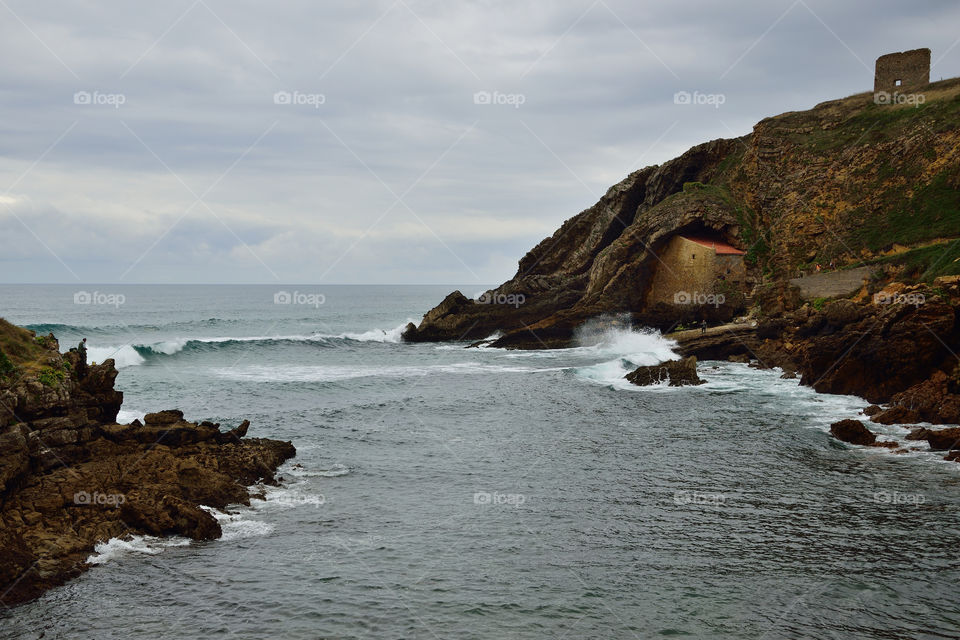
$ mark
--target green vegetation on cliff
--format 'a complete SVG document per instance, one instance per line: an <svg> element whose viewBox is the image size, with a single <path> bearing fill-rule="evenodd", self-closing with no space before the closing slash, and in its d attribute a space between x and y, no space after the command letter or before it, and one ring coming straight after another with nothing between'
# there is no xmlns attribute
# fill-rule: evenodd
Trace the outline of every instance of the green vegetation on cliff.
<svg viewBox="0 0 960 640"><path fill-rule="evenodd" d="M21 371L38 372L46 365L48 351L41 338L35 337L31 331L12 324L0 317L0 384L6 384L11 382L20 375Z"/></svg>
<svg viewBox="0 0 960 640"><path fill-rule="evenodd" d="M924 280L960 272L955 245L922 246L937 238L956 238L960 232L960 79L932 83L923 93L922 105L876 105L869 93L821 104L809 111L793 112L759 122L748 142L731 152L718 166L708 186L723 187L737 213L739 236L749 264L767 267L764 272L781 279L816 264L846 266L878 262L905 265ZM917 249L905 261L885 255L897 246Z"/></svg>

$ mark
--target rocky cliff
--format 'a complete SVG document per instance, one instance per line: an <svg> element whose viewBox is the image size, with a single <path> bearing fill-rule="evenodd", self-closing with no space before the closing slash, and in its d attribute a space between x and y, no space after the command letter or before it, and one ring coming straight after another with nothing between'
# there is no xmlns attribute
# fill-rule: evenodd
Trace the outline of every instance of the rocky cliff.
<svg viewBox="0 0 960 640"><path fill-rule="evenodd" d="M524 256L514 277L475 302L455 291L425 315L419 326L408 325L403 337L408 341L475 340L500 331L499 347L541 348L567 345L576 326L601 313L631 313L634 323L665 328L694 317L724 320L748 309L751 297L730 300L721 307L694 309L689 305L647 305L652 276L659 266L658 255L674 235L707 232L746 251L745 261L758 288L754 293L775 305L783 304L787 280L820 264L841 267L865 264L875 265L890 277L931 279L960 271L960 244L933 244L960 236L960 80L952 79L922 88L923 103L876 104L870 92L824 103L808 111L787 113L763 120L745 137L703 143L670 162L636 171L608 190L598 203L569 220Z"/></svg>
<svg viewBox="0 0 960 640"><path fill-rule="evenodd" d="M113 386L118 373L112 360L88 367L76 349L61 355L54 336L38 336L0 320L0 561L0 603L7 605L27 600L85 570L96 543L132 534L180 535L203 541L221 536L218 521L199 505L223 509L229 504L249 504L251 494L246 487L257 482L273 483L276 467L296 453L291 443L246 437L248 421L228 431L221 431L218 424L187 422L180 411L172 410L147 415L143 423L117 424L116 419L123 397Z"/></svg>
<svg viewBox="0 0 960 640"><path fill-rule="evenodd" d="M778 312L741 326L721 327L700 336L698 331L679 336L681 353L705 359L732 359L763 368L779 367L820 392L855 395L885 406L870 414L873 421L888 424L960 424L960 276L940 276L931 284L906 285L894 282L865 300L840 299L826 302L821 309L806 303L795 310ZM960 437L941 449L960 449Z"/></svg>

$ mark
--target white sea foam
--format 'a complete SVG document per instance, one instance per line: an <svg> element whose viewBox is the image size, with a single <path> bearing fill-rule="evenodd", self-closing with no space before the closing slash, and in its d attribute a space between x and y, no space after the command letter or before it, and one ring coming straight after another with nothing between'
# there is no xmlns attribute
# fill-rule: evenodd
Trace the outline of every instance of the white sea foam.
<svg viewBox="0 0 960 640"><path fill-rule="evenodd" d="M124 345L122 346L113 346L103 347L87 346L88 361L92 363L101 363L106 360L111 358L115 360L115 366L119 369L142 364L145 360L131 345Z"/></svg>
<svg viewBox="0 0 960 640"><path fill-rule="evenodd" d="M190 540L182 537L161 538L150 536L133 535L122 538L113 538L106 542L100 542L95 545L95 553L89 556L85 562L96 565L103 564L129 554L134 553L153 555L160 553L166 548L171 547L184 546L190 544Z"/></svg>
<svg viewBox="0 0 960 640"><path fill-rule="evenodd" d="M415 377L442 374L466 375L508 373L530 373L559 370L559 368L546 369L529 367L486 364L475 362L436 365L404 366L313 365L290 366L250 365L245 367L215 368L214 373L225 379L244 381L273 382L331 382L372 377L387 378Z"/></svg>
<svg viewBox="0 0 960 640"><path fill-rule="evenodd" d="M411 318L406 322L390 330L373 329L359 333L345 333L327 337L343 338L353 340L365 342L399 343L401 340L402 332L409 323L414 322Z"/></svg>
<svg viewBox="0 0 960 640"><path fill-rule="evenodd" d="M213 515L221 526L222 534L220 540L227 541L267 535L273 531L274 525L268 522L250 519L249 514L254 510L245 508L233 513L225 513L214 508L201 505L202 509Z"/></svg>
<svg viewBox="0 0 960 640"><path fill-rule="evenodd" d="M118 424L128 424L134 420L141 420L141 422L147 413L134 410L120 409L118 412L116 420Z"/></svg>
<svg viewBox="0 0 960 640"><path fill-rule="evenodd" d="M326 503L325 495L307 490L310 484L305 479L286 486L274 487L268 487L264 489L265 500L251 499L251 508L257 511L277 508L282 509L304 507L320 508ZM292 473L291 469L287 469L284 473L300 477L304 476ZM307 475L323 476L321 472ZM344 466L344 473L348 472Z"/></svg>
<svg viewBox="0 0 960 640"><path fill-rule="evenodd" d="M222 534L220 540L229 541L267 535L274 530L275 524L250 517L263 508L321 507L326 502L323 495L304 491L302 482L291 486L265 487L266 501L252 500L250 507L238 506L235 512L225 513L207 505L199 507L212 515L221 526ZM191 540L185 537L175 536L164 538L142 535L129 535L122 538L113 538L105 542L100 542L95 545L94 553L87 558L86 562L95 565L105 564L130 554L155 555L170 547L179 547L191 544ZM349 469L342 465L335 465L329 470L315 474L328 477L349 473Z"/></svg>
<svg viewBox="0 0 960 640"><path fill-rule="evenodd" d="M581 345L580 350L593 352L599 355L615 356L619 358L628 360L637 366L657 364L661 362L678 358L676 351L677 343L673 340L665 338L657 330L651 329L632 330L625 328L610 328L601 332L580 338Z"/></svg>
<svg viewBox="0 0 960 640"><path fill-rule="evenodd" d="M635 331L620 327L608 327L599 330L582 333L579 337L581 346L566 351L579 355L610 358L595 364L574 369L576 375L588 381L620 388L635 390L640 389L624 379L625 375L640 366L651 365L678 358L675 341L663 337L658 331L648 329ZM667 389L666 384L645 388L649 390L658 389Z"/></svg>
<svg viewBox="0 0 960 640"><path fill-rule="evenodd" d="M178 338L149 345L152 350L157 353L162 353L168 355L174 354L183 350L190 339L185 338Z"/></svg>

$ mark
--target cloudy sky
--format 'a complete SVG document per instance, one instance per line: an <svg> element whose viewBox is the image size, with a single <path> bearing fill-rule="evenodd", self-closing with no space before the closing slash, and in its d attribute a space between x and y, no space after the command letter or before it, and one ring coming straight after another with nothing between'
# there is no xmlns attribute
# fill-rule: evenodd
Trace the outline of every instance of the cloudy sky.
<svg viewBox="0 0 960 640"><path fill-rule="evenodd" d="M0 0L0 92L0 270L2 282L498 283L512 276L523 253L633 170L668 160L701 141L746 134L760 118L871 89L874 58L884 53L925 46L933 50L932 78L960 76L960 4L951 1L699 0L672 3L630 0L358 0L347 3L298 0L270 3L231 0L105 1ZM675 104L674 95L684 90L702 104Z"/></svg>

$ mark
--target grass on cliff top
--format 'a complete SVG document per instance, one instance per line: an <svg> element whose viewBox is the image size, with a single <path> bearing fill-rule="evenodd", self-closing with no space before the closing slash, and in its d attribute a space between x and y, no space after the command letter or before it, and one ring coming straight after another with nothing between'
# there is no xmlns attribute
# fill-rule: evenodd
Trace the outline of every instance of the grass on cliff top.
<svg viewBox="0 0 960 640"><path fill-rule="evenodd" d="M22 368L29 371L39 371L45 363L46 350L41 343L42 339L36 337L29 331L0 318L0 382Z"/></svg>
<svg viewBox="0 0 960 640"><path fill-rule="evenodd" d="M951 80L932 84L914 93L924 95L925 101L921 104L905 104L897 105L875 104L871 98L866 100L861 96L850 97L851 105L859 101L864 105L835 127L824 129L816 128L809 133L795 134L794 139L815 152L822 154L853 145L863 145L880 143L897 138L907 131L920 126L933 133L956 128L960 112L960 84Z"/></svg>

